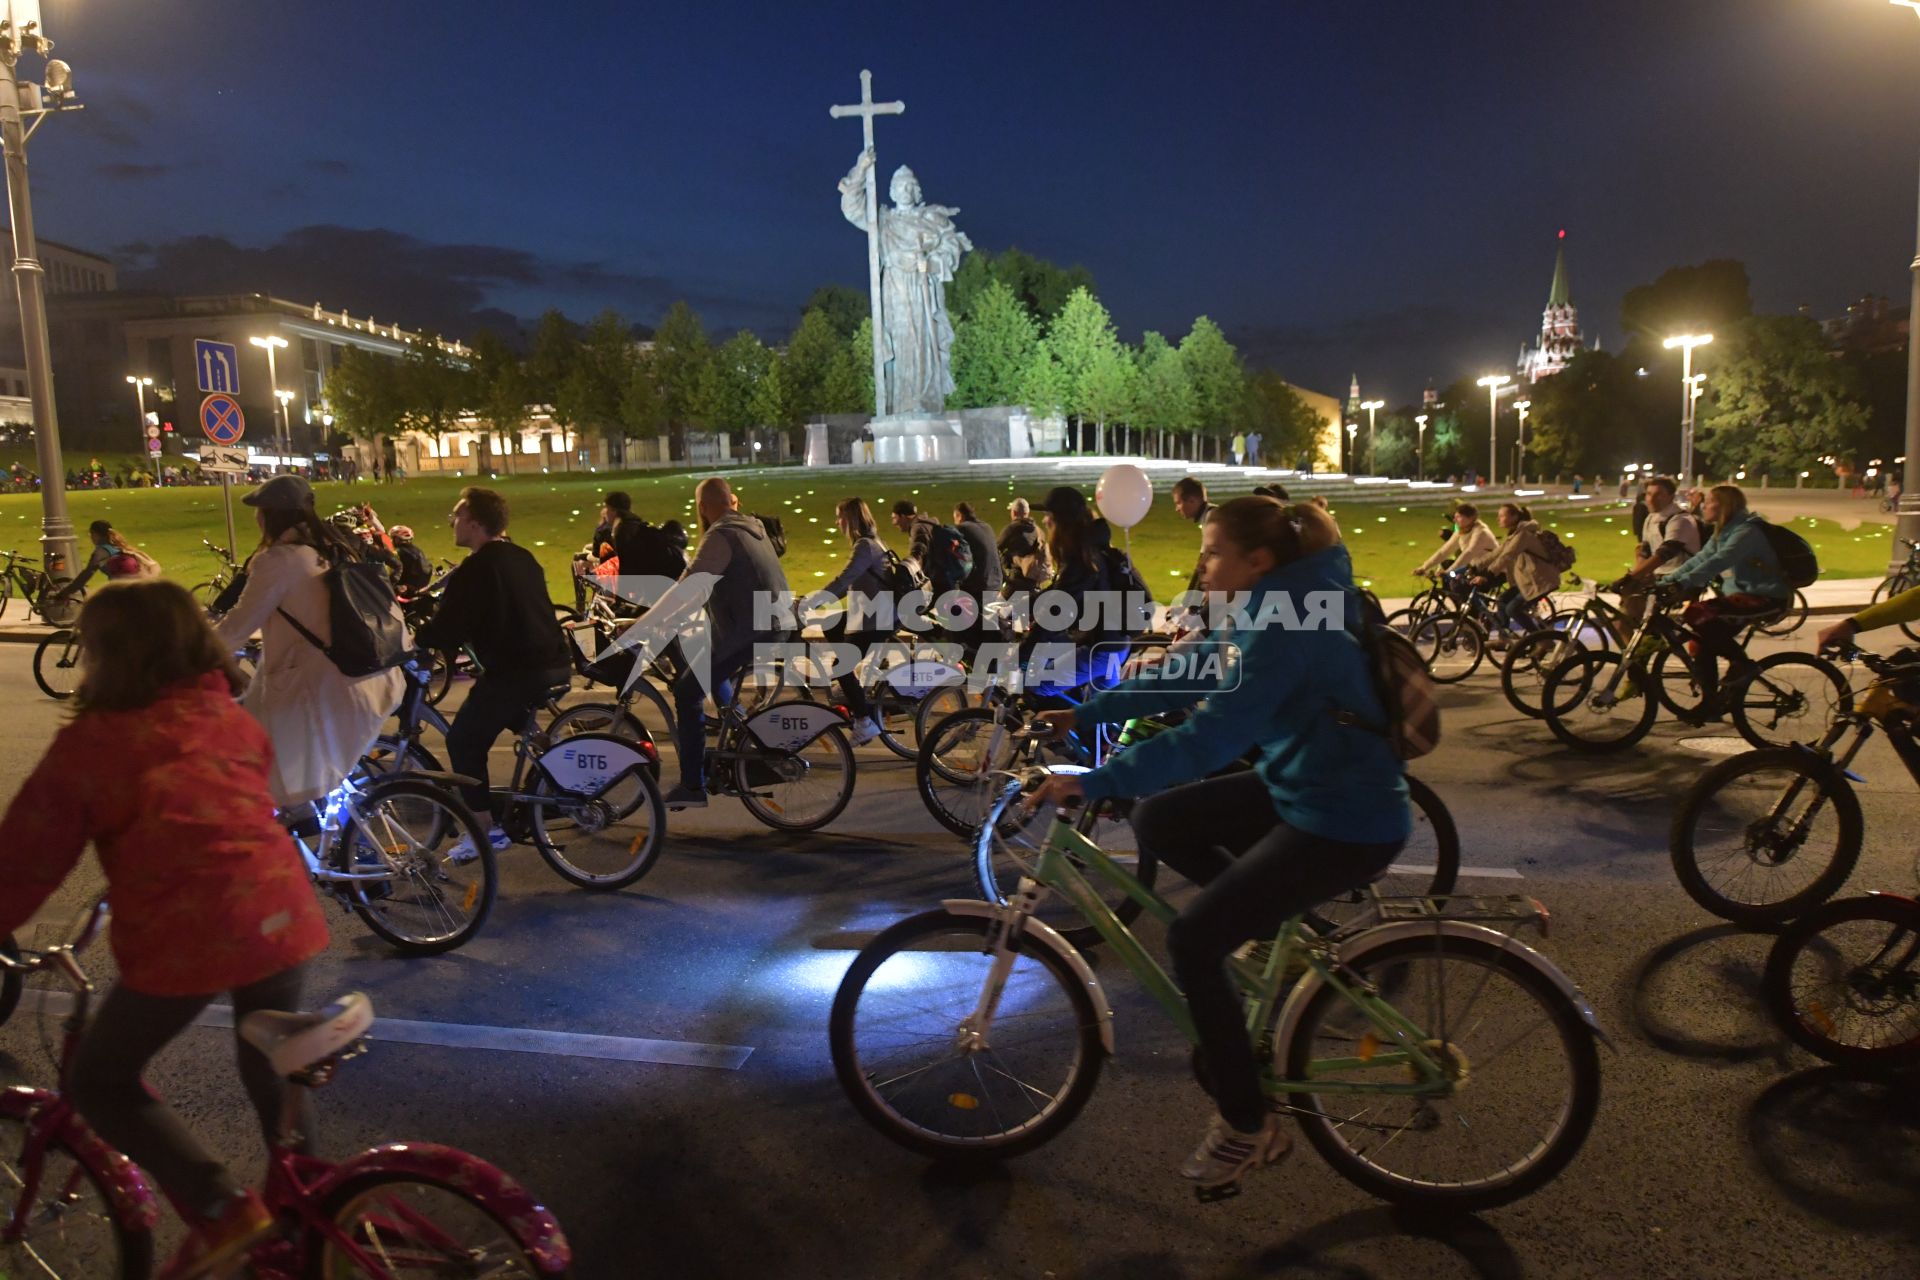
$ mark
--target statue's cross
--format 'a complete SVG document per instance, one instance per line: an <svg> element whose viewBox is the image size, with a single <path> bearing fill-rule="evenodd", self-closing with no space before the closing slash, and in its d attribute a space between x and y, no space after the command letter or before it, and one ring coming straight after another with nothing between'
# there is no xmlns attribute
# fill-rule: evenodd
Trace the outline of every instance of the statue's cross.
<svg viewBox="0 0 1920 1280"><path fill-rule="evenodd" d="M871 92L871 72L863 69L860 74L862 97L858 104L830 107L830 116L836 119L857 116L862 119L865 154L872 160L866 180L866 215L869 246L870 310L873 339L875 418L886 414L880 276L877 177L873 125L876 115L899 115L905 111L904 102L874 103Z"/></svg>

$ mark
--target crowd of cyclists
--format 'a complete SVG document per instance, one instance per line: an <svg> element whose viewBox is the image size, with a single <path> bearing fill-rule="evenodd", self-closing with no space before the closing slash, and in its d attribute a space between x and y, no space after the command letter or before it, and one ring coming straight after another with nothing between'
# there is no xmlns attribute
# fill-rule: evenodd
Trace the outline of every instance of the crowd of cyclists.
<svg viewBox="0 0 1920 1280"><path fill-rule="evenodd" d="M368 506L322 519L307 479L282 474L248 494L260 541L213 619L106 521L92 526L93 554L75 588L97 572L111 581L89 597L79 620L84 670L73 712L0 824L0 938L26 924L93 842L107 877L121 978L88 1034L73 1085L80 1109L99 1132L151 1174L187 1216L192 1235L167 1276L206 1275L230 1264L272 1227L263 1208L164 1102L139 1086L140 1069L218 995L231 992L237 1009L298 1006L304 964L325 947L326 926L288 839L360 764L402 696L403 671L342 663L341 626L404 626L403 599L431 591L438 601L411 636L418 652L470 649L480 670L446 732L449 762L495 851L511 844L489 787L488 752L572 682L575 660L539 562L511 539L507 497L483 486L463 489L447 520L461 563L439 576L407 528L386 528ZM674 521L650 524L621 492L608 492L579 571L711 583L704 605L712 680L683 664L672 684L680 775L662 797L668 811L705 806L709 699L723 707L754 652L822 619L829 637L865 649L892 639L896 622L865 615L865 603L916 590L987 600L1047 589L1073 605L1063 622L1034 617L1027 641L1070 645L1073 667L1056 678L1085 697L1041 718L1054 737L1151 713L1187 713L1171 728L1081 773L1054 776L1035 803L1140 798L1130 818L1139 844L1202 887L1169 928L1166 945L1194 1018L1216 1111L1181 1174L1199 1186L1222 1186L1285 1154L1288 1139L1260 1090L1259 1067L1226 960L1291 916L1384 871L1409 837L1407 786L1366 635L1370 609L1325 502L1292 503L1279 487L1213 504L1196 478L1175 485L1174 504L1200 527L1193 587L1249 596L1252 607L1197 632L1235 646L1237 667L1217 682L1164 687L1149 672L1116 679L1129 631L1090 597L1140 584L1087 495L1070 485L1011 501L997 535L970 503L931 513L903 500L888 512L906 554L888 548L869 504L851 495L835 507L848 558L827 583L782 615L764 602L791 598L778 523L747 512L725 478L707 478L696 487L697 543ZM1735 485L1680 497L1670 479L1648 481L1632 566L1613 587L1666 607L1693 596L1684 618L1733 667L1746 661L1737 629L1793 595L1776 543ZM1571 555L1522 503L1503 503L1489 526L1474 504L1458 504L1442 545L1414 571L1441 574L1450 591L1495 593L1506 632L1542 625L1538 607L1570 568ZM1269 598L1337 592L1344 626L1251 628ZM379 563L394 586L386 620L342 615L342 565ZM1823 630L1822 646L1920 614L1920 591L1912 591ZM237 1051L248 1093L271 1132L280 1083L244 1042ZM845 672L836 683L857 746L881 732L860 682ZM992 631L985 609L946 620L945 636L971 655ZM256 669L244 679L232 656L258 637ZM103 761L113 761L114 785L96 787ZM450 858L477 857L470 837ZM1218 773L1244 756L1252 769Z"/></svg>

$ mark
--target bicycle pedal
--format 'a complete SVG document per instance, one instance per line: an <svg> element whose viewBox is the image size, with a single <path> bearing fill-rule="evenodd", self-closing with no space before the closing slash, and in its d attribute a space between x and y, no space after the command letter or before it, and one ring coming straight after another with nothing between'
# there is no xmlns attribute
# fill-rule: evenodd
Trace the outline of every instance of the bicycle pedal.
<svg viewBox="0 0 1920 1280"><path fill-rule="evenodd" d="M1210 1186L1195 1186L1195 1199L1202 1204L1211 1204L1235 1198L1241 1194L1242 1188L1239 1179L1232 1182Z"/></svg>

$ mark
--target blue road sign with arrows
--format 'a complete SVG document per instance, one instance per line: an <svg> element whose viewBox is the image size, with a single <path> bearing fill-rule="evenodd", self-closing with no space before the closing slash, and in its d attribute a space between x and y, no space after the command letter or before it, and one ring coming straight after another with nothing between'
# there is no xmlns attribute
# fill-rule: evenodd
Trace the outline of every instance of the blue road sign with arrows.
<svg viewBox="0 0 1920 1280"><path fill-rule="evenodd" d="M206 393L238 394L239 390L237 349L235 345L197 338L194 344L194 354L199 390Z"/></svg>

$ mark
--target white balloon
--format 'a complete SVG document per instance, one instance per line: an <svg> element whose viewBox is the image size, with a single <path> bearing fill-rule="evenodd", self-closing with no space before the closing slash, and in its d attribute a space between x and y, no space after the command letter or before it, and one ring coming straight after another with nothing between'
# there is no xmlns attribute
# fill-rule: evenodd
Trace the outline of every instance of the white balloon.
<svg viewBox="0 0 1920 1280"><path fill-rule="evenodd" d="M1096 488L1096 501L1101 513L1111 524L1124 529L1130 529L1144 519L1152 504L1153 490L1148 476L1140 467L1130 464L1116 464L1104 472Z"/></svg>

